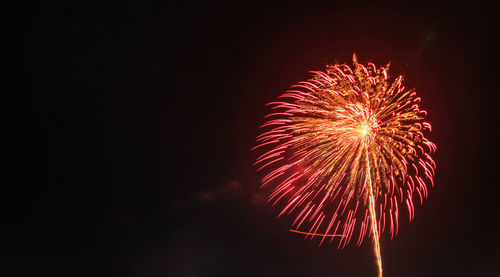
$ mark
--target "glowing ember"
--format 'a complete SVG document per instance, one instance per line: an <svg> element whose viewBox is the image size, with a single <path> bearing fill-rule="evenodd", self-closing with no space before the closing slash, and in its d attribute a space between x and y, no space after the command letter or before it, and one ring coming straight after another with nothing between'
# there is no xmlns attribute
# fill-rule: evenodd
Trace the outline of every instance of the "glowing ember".
<svg viewBox="0 0 500 277"><path fill-rule="evenodd" d="M269 103L276 112L269 114L270 119L260 127L269 129L257 137L258 144L255 148L270 148L255 161L260 170L266 168L268 172L263 179L263 186L273 186L268 201L275 205L280 202L283 206L279 215L292 214L294 218L291 231L313 237L321 237L320 246L327 239L336 243L339 249L345 247L357 233L356 245L360 246L366 235L371 236L379 270L379 276L383 276L378 236L387 230L391 238L398 232L398 223L401 206L406 206L410 222L414 215L413 199L418 199L421 203L428 193L427 183L433 184L435 164L430 155L437 147L424 137L423 131L431 131L431 125L423 120L427 113L419 108L420 99L413 90L407 90L402 86L403 76L389 82L387 73L389 66L378 68L370 62L367 66L359 64L354 54L354 70L346 65L327 66L326 72L314 71L312 79L299 83L279 97L286 100Z"/></svg>

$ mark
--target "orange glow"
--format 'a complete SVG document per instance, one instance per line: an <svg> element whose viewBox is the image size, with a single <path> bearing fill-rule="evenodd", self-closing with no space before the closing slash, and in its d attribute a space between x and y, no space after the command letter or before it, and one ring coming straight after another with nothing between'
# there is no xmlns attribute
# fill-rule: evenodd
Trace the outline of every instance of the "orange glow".
<svg viewBox="0 0 500 277"><path fill-rule="evenodd" d="M437 147L424 136L424 132L431 132L431 124L423 120L428 113L418 107L421 100L413 89L405 90L402 75L390 82L388 73L389 65L377 69L373 62L362 66L353 55L354 69L342 63L327 67L326 72L313 71L311 80L297 84L280 96L281 100L269 103L273 112L266 116L269 120L261 126L265 131L257 137L258 144L255 148L267 149L255 162L259 170L269 170L262 180L262 186L272 187L268 200L273 205L282 205L280 215L293 215L292 232L320 237L320 246L327 237L340 248L346 247L356 233L356 245L360 246L366 236L371 237L378 266L379 276L383 276L379 237L386 231L392 239L397 233L402 206L407 208L410 222L414 216L414 198L421 203L428 194L428 184L433 185L435 164L430 155Z"/></svg>

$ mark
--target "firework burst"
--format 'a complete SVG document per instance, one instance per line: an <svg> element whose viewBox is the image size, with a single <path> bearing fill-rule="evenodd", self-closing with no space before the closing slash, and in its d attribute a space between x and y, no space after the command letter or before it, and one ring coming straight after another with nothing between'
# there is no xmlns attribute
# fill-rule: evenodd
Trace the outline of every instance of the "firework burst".
<svg viewBox="0 0 500 277"><path fill-rule="evenodd" d="M259 170L267 169L267 173L262 180L262 186L269 186L272 190L267 200L274 205L282 205L279 215L290 214L294 218L291 231L303 234L311 238L320 237L320 245L326 240L336 243L339 249L354 241L359 246L368 235L372 239L380 277L382 274L382 266L378 236L387 231L391 239L398 233L398 222L403 209L407 210L409 221L414 217L414 200L421 203L428 193L428 184L433 185L435 164L430 155L436 150L436 146L424 137L423 131L431 131L431 125L423 120L428 112L419 108L420 98L413 89L405 90L402 75L391 82L388 77L389 66L377 68L373 63L361 65L353 55L354 68L341 64L326 67L326 72L313 71L311 80L297 84L279 97L284 100L269 103L273 112L265 117L269 120L261 126L266 130L257 138L258 144L255 148L267 149L255 162Z"/></svg>

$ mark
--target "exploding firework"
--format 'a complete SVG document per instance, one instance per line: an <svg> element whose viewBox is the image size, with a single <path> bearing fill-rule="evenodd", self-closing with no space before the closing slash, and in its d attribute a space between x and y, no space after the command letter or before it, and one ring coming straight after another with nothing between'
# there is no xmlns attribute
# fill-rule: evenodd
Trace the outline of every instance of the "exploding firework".
<svg viewBox="0 0 500 277"><path fill-rule="evenodd" d="M398 222L403 209L407 210L409 221L414 217L414 200L421 202L428 196L428 184L433 185L435 164L430 155L436 150L436 146L425 137L423 132L431 131L431 125L423 120L428 113L419 107L420 98L413 89L405 90L402 75L390 82L388 74L389 66L377 68L372 62L364 66L353 55L354 68L341 64L326 67L326 72L313 71L311 80L297 84L279 97L284 100L269 103L273 112L265 117L269 120L261 126L265 131L257 137L258 144L255 148L267 149L255 162L259 170L269 170L262 180L262 186L269 186L271 190L268 200L273 205L282 205L278 216L286 214L292 215L294 220L290 231L303 234L311 238L320 237L320 246L326 239L342 248L354 240L359 247L367 235L372 238L379 273L382 277L382 265L380 253L379 236L387 231L392 239L398 232Z"/></svg>

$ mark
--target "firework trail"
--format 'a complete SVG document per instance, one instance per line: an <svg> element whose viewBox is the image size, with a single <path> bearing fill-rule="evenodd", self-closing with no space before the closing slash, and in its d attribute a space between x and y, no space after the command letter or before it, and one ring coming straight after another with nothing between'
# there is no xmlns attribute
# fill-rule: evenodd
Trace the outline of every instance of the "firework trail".
<svg viewBox="0 0 500 277"><path fill-rule="evenodd" d="M266 149L255 163L259 170L269 170L262 180L262 186L269 186L272 190L267 201L273 205L282 204L280 215L290 214L295 217L290 231L303 234L311 238L320 237L320 245L326 240L336 243L339 249L349 244L354 235L356 245L360 246L366 236L370 236L373 241L379 276L383 276L379 237L383 232L388 232L391 239L397 234L399 217L403 206L407 211L410 222L414 215L414 200L421 202L428 196L428 184L433 185L435 164L430 155L436 150L436 146L424 137L423 131L431 131L431 125L423 120L428 112L419 108L420 99L412 89L406 90L402 83L402 75L390 82L387 74L389 66L377 68L373 63L363 66L353 54L354 69L344 64L327 66L326 72L313 71L311 80L297 84L279 97L284 100L268 103L274 112L266 116L269 120L261 126L265 131L257 137L257 148Z"/></svg>

